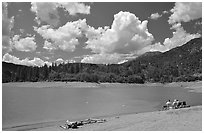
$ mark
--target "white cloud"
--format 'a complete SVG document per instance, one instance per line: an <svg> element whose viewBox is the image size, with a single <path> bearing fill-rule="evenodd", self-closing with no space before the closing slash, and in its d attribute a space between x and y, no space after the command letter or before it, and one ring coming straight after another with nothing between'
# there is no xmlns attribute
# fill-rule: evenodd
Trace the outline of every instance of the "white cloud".
<svg viewBox="0 0 204 133"><path fill-rule="evenodd" d="M77 62L73 59L69 59L71 60L66 60L65 63L73 63Z"/></svg>
<svg viewBox="0 0 204 133"><path fill-rule="evenodd" d="M152 44L151 47L149 51L153 52L156 51L165 52L169 50L171 48L168 48L168 45L162 45L159 41L157 44L156 42L153 46Z"/></svg>
<svg viewBox="0 0 204 133"><path fill-rule="evenodd" d="M58 26L60 22L59 18L60 18L58 14L57 8L57 4L53 2L32 2L31 5L31 11L35 12L36 14L36 19L38 23L42 22L40 21L48 23L50 25L54 26Z"/></svg>
<svg viewBox="0 0 204 133"><path fill-rule="evenodd" d="M84 14L90 14L90 6L85 5L84 3L74 2L60 2L59 5L63 7L67 12L69 12L70 15L76 15L77 13Z"/></svg>
<svg viewBox="0 0 204 133"><path fill-rule="evenodd" d="M26 52L35 51L35 50L37 46L35 41L35 37L34 36L32 37L21 38L21 40L19 35L15 35L13 38L14 47L19 51L25 51Z"/></svg>
<svg viewBox="0 0 204 133"><path fill-rule="evenodd" d="M30 65L43 66L46 62L47 64L49 63L42 60L43 59L37 58L36 57L32 60L31 60L27 62L32 64Z"/></svg>
<svg viewBox="0 0 204 133"><path fill-rule="evenodd" d="M188 22L192 20L197 19L202 17L202 2L176 2L174 8L170 10L172 11L171 12L173 13L169 18L168 22L171 24L173 24L177 22Z"/></svg>
<svg viewBox="0 0 204 133"><path fill-rule="evenodd" d="M36 14L36 18L35 19L38 24L41 24L41 22L45 22L50 25L56 27L60 24L60 18L58 10L58 8L62 8L66 11L69 12L70 15L76 15L77 13L84 14L90 14L90 6L85 5L84 3L74 2L59 2L61 3L53 2L32 2L31 5L31 11L32 11Z"/></svg>
<svg viewBox="0 0 204 133"><path fill-rule="evenodd" d="M10 35L11 29L13 28L14 24L14 16L10 18L8 18L8 16L7 3L3 2L2 5L2 35Z"/></svg>
<svg viewBox="0 0 204 133"><path fill-rule="evenodd" d="M55 63L58 65L63 63L67 64L65 63L75 63L76 61L72 59L68 60L65 60L61 58L59 58L55 60Z"/></svg>
<svg viewBox="0 0 204 133"><path fill-rule="evenodd" d="M11 52L13 48L11 38L8 36L6 36L2 35L2 53L4 53Z"/></svg>
<svg viewBox="0 0 204 133"><path fill-rule="evenodd" d="M81 61L83 63L89 63L104 64L120 64L132 59L134 59L139 56L134 53L126 54L110 53L101 53L99 54L85 55Z"/></svg>
<svg viewBox="0 0 204 133"><path fill-rule="evenodd" d="M94 63L99 64L114 64L112 63L116 64L121 61L120 55L115 53L113 54L98 54L88 55L81 60L82 63L92 63L96 64Z"/></svg>
<svg viewBox="0 0 204 133"><path fill-rule="evenodd" d="M128 12L122 12L122 11L115 15L114 14L114 19L111 28L107 26L103 28L99 27L98 29L94 29L93 27L88 26L88 27L85 32L87 39L88 37L86 49L91 49L94 54L93 55L85 56L81 61L81 62L94 63L101 63L106 64L123 62L123 61L127 60L128 56L124 58L124 55L135 53L145 47L151 44L154 39L153 35L152 34L148 32L147 25L148 21L146 20L142 22L133 14Z"/></svg>
<svg viewBox="0 0 204 133"><path fill-rule="evenodd" d="M170 13L169 12L165 10L161 13L166 14Z"/></svg>
<svg viewBox="0 0 204 133"><path fill-rule="evenodd" d="M57 45L56 47L53 43L46 41L48 40L45 40L43 48L51 51L52 50L53 50L57 49Z"/></svg>
<svg viewBox="0 0 204 133"><path fill-rule="evenodd" d="M58 65L64 62L66 62L61 58L59 58L55 60L55 63Z"/></svg>
<svg viewBox="0 0 204 133"><path fill-rule="evenodd" d="M151 44L154 39L153 35L148 32L147 25L148 21L146 20L142 22L133 14L128 12L122 12L122 11L115 15L114 14L114 19L111 28L107 26L96 29L86 24L86 19L81 20L81 19L72 22L68 22L63 26L59 27L58 29L54 29L48 25L45 25L38 28L34 27L35 31L36 31L46 40L44 46L45 49L60 49L65 51L72 52L75 50L75 46L79 44L78 39L84 35L87 37L86 48L91 50L95 53L100 55L89 56L90 58L84 57L83 61L91 60L91 58L106 58L108 56L113 57L117 57L113 53L120 54L128 54L139 50L146 46Z"/></svg>
<svg viewBox="0 0 204 133"><path fill-rule="evenodd" d="M95 53L119 53L123 54L126 53L130 53L131 51L135 51L140 49L145 46L151 44L151 43L154 39L152 35L148 32L147 25L148 21L146 20L142 22L133 14L128 12L122 12L122 11L115 15L114 16L114 20L110 29L107 27L102 30L103 29L97 29L93 37L89 35L86 48L90 48Z"/></svg>
<svg viewBox="0 0 204 133"><path fill-rule="evenodd" d="M20 59L7 53L5 54L4 55L2 61L8 62L16 64L19 64L20 60Z"/></svg>
<svg viewBox="0 0 204 133"><path fill-rule="evenodd" d="M186 32L183 28L184 27L177 27L175 32L173 32L173 37L171 38L166 38L163 43L166 48L166 50L169 50L178 46L180 46L186 43L192 39L197 38L201 36L200 34L191 34Z"/></svg>
<svg viewBox="0 0 204 133"><path fill-rule="evenodd" d="M171 26L170 30L171 29L174 30L172 38L166 38L163 43L162 45L159 41L159 43L155 43L154 45L150 45L142 49L140 52L143 53L150 51L157 51L164 52L168 51L173 48L180 46L181 46L186 43L192 39L196 38L201 37L201 35L197 33L198 34L193 34L187 33L184 29L181 24L181 22L188 22L192 20L197 19L202 17L202 3L198 3L194 2L190 3L184 2L185 3L177 2L174 7L175 8L171 9L172 15L170 16L168 21ZM163 14L166 13L168 12L163 12Z"/></svg>
<svg viewBox="0 0 204 133"><path fill-rule="evenodd" d="M45 25L38 28L34 27L34 28L44 39L48 40L48 39L52 41L53 44L52 45L47 42L46 43L46 47L43 48L48 48L49 45L49 49L53 46L52 48L57 47L65 51L72 52L75 50L75 46L79 43L77 38L80 37L81 37L83 31L81 31L87 27L86 20L86 19L81 20L80 18L79 20L72 22L67 22L64 26L57 28L59 29L54 29L49 26L50 25Z"/></svg>
<svg viewBox="0 0 204 133"><path fill-rule="evenodd" d="M85 34L88 39L93 40L98 38L102 36L105 32L105 31L109 29L109 27L107 26L103 27L105 28L99 27L97 28L99 29L95 29L95 28L88 25L88 26L85 31Z"/></svg>
<svg viewBox="0 0 204 133"><path fill-rule="evenodd" d="M159 42L160 43L156 43L152 45L150 45L142 49L138 54L142 54L146 52L152 51L156 51L165 52L171 50L171 49L176 47L181 46L184 44L185 44L192 39L197 38L202 36L199 34L191 34L186 32L180 24L176 24L178 25L174 25L173 28L174 29L177 31L173 32L173 37L171 38L166 38L163 43L163 45Z"/></svg>
<svg viewBox="0 0 204 133"><path fill-rule="evenodd" d="M7 53L3 56L2 62L3 61L11 63L23 65L32 66L43 66L46 62L46 64L51 65L51 63L47 61L43 61L42 59L34 57L34 59L32 60L30 60L27 58L21 60L18 58Z"/></svg>
<svg viewBox="0 0 204 133"><path fill-rule="evenodd" d="M19 29L19 30L21 34L25 33L25 29Z"/></svg>
<svg viewBox="0 0 204 133"><path fill-rule="evenodd" d="M176 47L180 46L186 43L192 39L196 38L201 37L201 35L197 33L198 34L193 34L187 33L184 29L181 24L181 22L188 22L195 19L202 18L202 3L200 2L176 2L172 10L171 8L172 15L170 16L168 21L171 26L173 26L169 29L175 30L173 33L173 37L171 38L166 38L163 43L163 45L155 45L153 49L156 50L158 50L164 52Z"/></svg>
<svg viewBox="0 0 204 133"><path fill-rule="evenodd" d="M44 58L48 60L51 58L46 56Z"/></svg>
<svg viewBox="0 0 204 133"><path fill-rule="evenodd" d="M65 61L61 58L59 58L55 61L58 62L62 62Z"/></svg>
<svg viewBox="0 0 204 133"><path fill-rule="evenodd" d="M145 47L136 53L139 55L141 55L147 52L152 52L157 51L164 52L168 50L168 47L163 45L159 42L151 45L147 45L149 46Z"/></svg>
<svg viewBox="0 0 204 133"><path fill-rule="evenodd" d="M160 13L153 13L152 15L151 13L150 19L152 19L156 20L161 17L163 16L158 14Z"/></svg>
<svg viewBox="0 0 204 133"><path fill-rule="evenodd" d="M8 3L4 2L2 4L2 52L4 53L11 52L13 47L12 48L11 39L10 37L12 33L12 31L11 31L14 25L14 17L8 18L8 15L7 4Z"/></svg>

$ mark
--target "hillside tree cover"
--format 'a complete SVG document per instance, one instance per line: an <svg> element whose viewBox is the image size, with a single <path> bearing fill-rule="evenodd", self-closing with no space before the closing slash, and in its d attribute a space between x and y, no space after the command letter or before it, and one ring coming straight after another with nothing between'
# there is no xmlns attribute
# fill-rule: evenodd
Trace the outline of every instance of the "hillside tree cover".
<svg viewBox="0 0 204 133"><path fill-rule="evenodd" d="M22 82L29 81L33 82L42 81L66 81L97 82L107 82L114 83L112 82L127 83L134 83L157 82L166 83L166 82L189 81L202 80L202 38L198 38L190 41L184 45L173 49L164 53L156 52L147 53L133 60L126 62L122 64L96 64L80 63L76 63L58 64L54 63L50 66L45 65L41 67L33 66L29 66L17 65L10 63L3 62L2 67L2 76L3 82Z"/></svg>

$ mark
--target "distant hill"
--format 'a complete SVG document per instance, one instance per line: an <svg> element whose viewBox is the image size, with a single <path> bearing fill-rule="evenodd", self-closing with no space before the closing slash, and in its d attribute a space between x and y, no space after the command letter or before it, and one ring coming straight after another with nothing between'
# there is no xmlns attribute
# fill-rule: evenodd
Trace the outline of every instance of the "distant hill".
<svg viewBox="0 0 204 133"><path fill-rule="evenodd" d="M124 65L128 65L133 63L135 62L148 63L161 65L166 63L167 62L177 63L175 64L178 65L184 64L181 66L185 67L185 65L188 65L188 67L191 67L195 65L201 65L202 63L202 38L195 38L197 39L192 39L192 40L183 45L172 49L168 51L163 53L159 52L148 52L140 56L134 60L124 63Z"/></svg>
<svg viewBox="0 0 204 133"><path fill-rule="evenodd" d="M2 62L2 76L3 82L20 81L46 81L44 80L53 81L76 81L99 82L110 82L133 83L156 82L166 82L189 81L202 80L202 38L197 38L192 40L181 46L172 49L168 51L163 53L159 52L148 52L140 56L133 60L126 62L122 64L113 64L107 65L99 64L77 63L70 63L57 65L55 64L49 67L46 65L42 67L31 67L20 65L10 63Z"/></svg>
<svg viewBox="0 0 204 133"><path fill-rule="evenodd" d="M141 66L146 67L145 70L150 69L154 69L149 67L154 67L159 69L163 69L166 67L172 67L168 69L176 69L178 70L180 75L192 75L201 74L202 72L202 38L197 38L191 40L185 44L181 46L174 48L168 51L163 53L157 52L149 53L149 52L139 57L134 60L127 62L123 64L126 67L135 67L138 62Z"/></svg>

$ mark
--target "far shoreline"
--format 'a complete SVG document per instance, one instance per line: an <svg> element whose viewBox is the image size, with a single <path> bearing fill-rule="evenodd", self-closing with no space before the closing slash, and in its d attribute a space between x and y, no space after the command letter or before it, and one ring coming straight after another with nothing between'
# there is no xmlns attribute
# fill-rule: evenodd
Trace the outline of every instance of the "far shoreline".
<svg viewBox="0 0 204 133"><path fill-rule="evenodd" d="M196 92L201 93L202 91L202 81L184 82L177 82L163 83L157 82L153 83L151 82L147 82L143 84L131 83L120 83L116 82L112 83L108 82L97 83L93 82L78 82L76 81L72 82L54 81L48 82L50 81L41 81L39 82L14 82L2 83L2 85L19 85L21 86L22 84L26 85L21 87L32 87L32 85L34 85L38 88L45 87L58 87L63 86L76 87L95 87L97 88L103 86L107 86L128 85L146 86L154 86L171 87L179 87L187 89L191 90L189 91L191 92ZM47 86L41 85L45 83L47 83ZM38 84L40 86L37 86L34 84Z"/></svg>

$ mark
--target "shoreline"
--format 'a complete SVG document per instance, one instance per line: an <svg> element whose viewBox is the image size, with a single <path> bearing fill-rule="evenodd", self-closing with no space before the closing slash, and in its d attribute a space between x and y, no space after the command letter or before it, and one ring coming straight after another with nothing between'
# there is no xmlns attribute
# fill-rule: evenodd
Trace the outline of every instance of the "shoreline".
<svg viewBox="0 0 204 133"><path fill-rule="evenodd" d="M129 120L127 120L126 116L130 117L128 116L137 117L134 115L140 116L151 114L158 115L158 112L161 112L164 116L166 115L162 113L165 111L155 111L153 112L147 112L135 113L115 115L112 116L96 117L97 118L107 119L107 125L106 123L100 123L88 125L83 126L82 128L76 129L76 131L84 130L86 131L93 130L97 131L97 130L101 131L108 130L133 130L137 131L140 130L133 127L128 127L119 126L125 122L129 123ZM29 124L21 125L12 127L4 128L2 126L2 130L14 131L19 130L27 130L48 131L65 131L58 126L63 125L64 125L66 120L61 120L59 121L45 122ZM202 81L197 81L199 82L177 82L165 84L154 83L140 84L135 84L133 85L150 86L154 86L175 87L180 87L186 89L190 92L193 92L202 93ZM88 83L80 82L82 83L74 82L70 82L62 84L64 82L51 82L50 86L55 85L54 87L64 86L66 87L67 85L73 87L81 87L85 85L86 84L85 88L86 87L91 87L89 86L95 87L94 84L97 87L105 86L106 87L121 85L125 85L127 84L115 83L103 83L99 84L95 83ZM195 114L193 111L195 108L198 109L199 113L197 112L197 116L199 114L199 117L202 116L202 111L202 105L198 106L193 106L189 108L179 109L175 110L175 112L179 112L179 110L190 110L189 115L192 116L192 113ZM36 86L36 82L32 83L33 82L26 82L27 83L26 85L27 87L31 86L35 84ZM40 88L48 86L43 86L42 82L37 82L37 84L41 84L41 86L37 86ZM198 120L201 124L202 122L202 117L201 118L201 123L199 119L199 118L196 117L196 121ZM146 121L142 121L145 123L148 123L148 118L146 118ZM182 118L184 119L179 121L189 121L184 118ZM103 124L106 124L104 125L104 129L100 128ZM160 119L160 121L164 121L166 119ZM153 118L149 116L149 120ZM115 126L113 122L117 122ZM19 85L23 84L22 83L21 81L20 84L17 83ZM16 85L16 83L13 83L12 85ZM130 119L130 121L135 121L131 119ZM141 129L141 130L145 130L145 128ZM200 131L200 126L198 128ZM170 111L166 111L164 112L168 112ZM149 122L149 124L153 124L151 123ZM190 130L192 129L186 128ZM171 129L169 130L173 130L175 129ZM153 119L157 120L156 118ZM142 127L141 124L140 127Z"/></svg>
<svg viewBox="0 0 204 133"><path fill-rule="evenodd" d="M148 82L143 84L129 83L114 83L104 82L100 83L88 82L66 82L56 81L52 82L43 81L39 82L15 82L2 83L2 85L14 85L21 86L22 83L24 84L23 87L33 87L34 84L36 88L51 87L57 87L61 86L76 87L94 87L109 86L126 85L130 85L147 86L155 86L172 87L180 87L192 89L196 90L200 87L202 87L202 81L186 82L178 82L164 83L164 84L157 82L159 83L154 83ZM44 83L50 83L45 86L41 85ZM37 83L40 86L36 86ZM199 92L201 92L200 90Z"/></svg>
<svg viewBox="0 0 204 133"><path fill-rule="evenodd" d="M156 111L150 112L134 113L117 115L113 116L101 117L96 117L99 119L104 119L107 121L103 123L96 123L83 125L83 126L76 129L68 129L66 130L61 128L60 126L65 124L66 120L53 122L38 123L34 124L28 125L17 126L14 128L3 129L3 131L201 131L202 129L202 105L198 106L194 106L186 108L175 109L171 109L166 111Z"/></svg>

